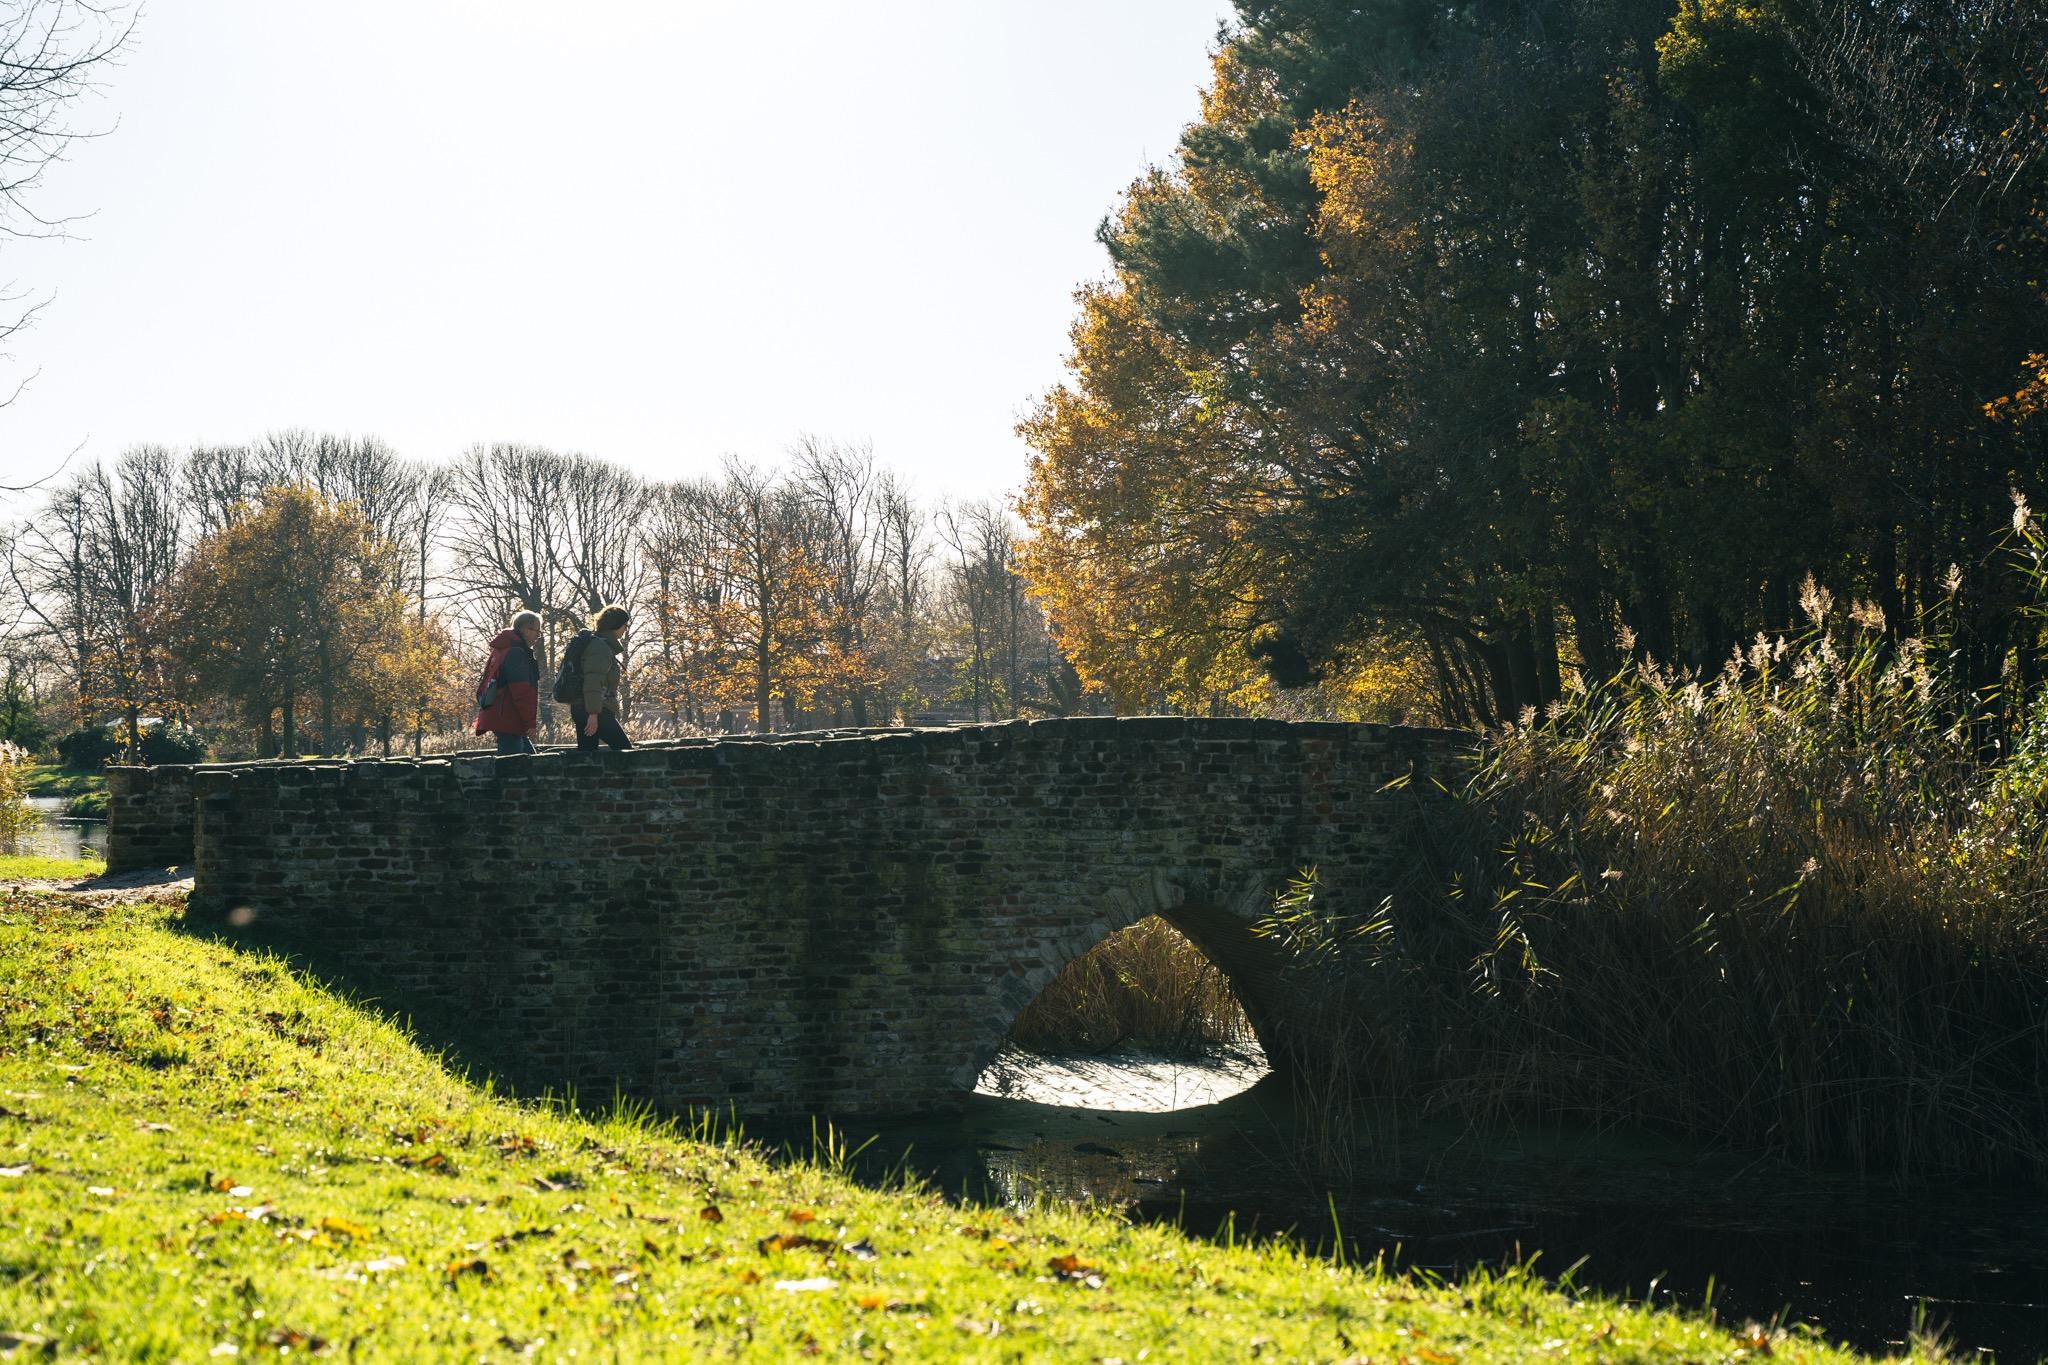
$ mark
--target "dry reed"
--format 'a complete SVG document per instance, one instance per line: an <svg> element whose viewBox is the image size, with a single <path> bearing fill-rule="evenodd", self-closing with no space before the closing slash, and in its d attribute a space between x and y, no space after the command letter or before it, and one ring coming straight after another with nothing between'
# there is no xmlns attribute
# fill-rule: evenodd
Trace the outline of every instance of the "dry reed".
<svg viewBox="0 0 2048 1365"><path fill-rule="evenodd" d="M1154 915L1112 936L1069 964L1013 1022L1010 1037L1020 1046L1044 1052L1103 1051L1130 1044L1182 1056L1200 1055L1220 1045L1238 1044L1251 1038L1249 1026L1222 973L1184 937Z"/></svg>
<svg viewBox="0 0 2048 1365"><path fill-rule="evenodd" d="M1651 1125L1816 1163L1902 1177L1937 1172L2042 1180L2048 1168L2048 692L2034 698L1987 756L1994 725L1976 698L1962 695L1935 651L1887 634L1866 608L1839 624L1822 594L1809 594L1810 635L1757 645L1709 682L1643 669L1571 697L1547 715L1488 738L1463 799L1428 822L1429 872L1367 917L1318 907L1312 878L1282 900L1266 931L1294 937L1308 1015L1346 1027L1297 1031L1322 1056L1291 1059L1326 1108L1330 1089L1383 1106L1387 1096L1480 1122L1554 1118ZM1382 1024L1363 1048L1355 1024L1367 1007Z"/></svg>

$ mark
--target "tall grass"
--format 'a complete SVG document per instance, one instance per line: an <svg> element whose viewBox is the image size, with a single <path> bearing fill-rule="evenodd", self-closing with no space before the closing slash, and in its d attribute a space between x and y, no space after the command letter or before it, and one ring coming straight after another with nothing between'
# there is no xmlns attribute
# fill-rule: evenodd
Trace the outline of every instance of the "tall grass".
<svg viewBox="0 0 2048 1365"><path fill-rule="evenodd" d="M1105 1051L1121 1045L1135 1045L1182 1056L1200 1055L1218 1046L1248 1042L1252 1030L1221 972L1184 937L1155 915L1111 936L1066 967L1013 1022L1010 1038L1020 1046L1044 1052Z"/></svg>
<svg viewBox="0 0 2048 1365"><path fill-rule="evenodd" d="M18 835L37 824L37 814L26 804L28 771L32 758L25 750L11 743L0 742L0 853L11 854L17 852Z"/></svg>
<svg viewBox="0 0 2048 1365"><path fill-rule="evenodd" d="M1710 680L1645 667L1574 694L1547 714L1487 737L1468 789L1431 823L1426 876L1370 913L1320 904L1312 877L1283 898L1264 929L1295 941L1309 1011L1344 1026L1329 1044L1305 1029L1307 1085L1358 1099L1398 1095L1422 1111L1496 1122L1551 1117L1646 1125L1896 1177L1938 1172L2048 1179L2048 691L2008 697L2006 735L1950 672L1939 638L1898 639L1867 606L1842 614L1816 589L1805 597L1812 628L1796 638L1761 640ZM1367 1049L1354 1041L1366 1000L1382 1025ZM2022 514L2022 542L2038 565L2041 540Z"/></svg>

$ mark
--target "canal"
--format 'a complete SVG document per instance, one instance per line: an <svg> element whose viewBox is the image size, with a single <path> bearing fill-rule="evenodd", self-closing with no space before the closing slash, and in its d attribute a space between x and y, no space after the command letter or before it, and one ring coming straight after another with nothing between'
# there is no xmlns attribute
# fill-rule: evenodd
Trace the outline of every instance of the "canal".
<svg viewBox="0 0 2048 1365"><path fill-rule="evenodd" d="M1047 1200L1095 1203L1207 1237L1253 1239L1283 1235L1328 1251L1340 1228L1349 1258L1447 1276L1526 1259L1551 1280L1640 1302L1711 1309L1731 1327L1782 1320L1876 1353L1900 1347L1917 1321L1942 1330L1958 1354L2027 1361L2048 1356L2048 1199L2038 1193L1976 1188L1898 1190L1633 1133L1553 1131L1481 1134L1387 1115L1345 1170L1319 1166L1288 1089L1253 1050L1188 1063L1157 1056L1047 1057L1010 1049L993 1064L958 1117L864 1129L850 1136L869 1143L856 1164L872 1180L911 1170L952 1199L1019 1208Z"/></svg>

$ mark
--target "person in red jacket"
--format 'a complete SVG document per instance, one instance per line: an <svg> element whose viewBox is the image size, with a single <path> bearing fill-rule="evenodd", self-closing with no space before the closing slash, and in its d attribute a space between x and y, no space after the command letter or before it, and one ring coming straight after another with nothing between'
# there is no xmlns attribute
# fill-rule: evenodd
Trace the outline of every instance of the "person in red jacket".
<svg viewBox="0 0 2048 1365"><path fill-rule="evenodd" d="M475 734L494 733L498 755L531 754L537 751L533 739L538 729L538 687L540 672L534 648L541 636L541 619L535 612L523 611L514 616L511 626L493 638L488 662L478 688L479 711L475 723Z"/></svg>

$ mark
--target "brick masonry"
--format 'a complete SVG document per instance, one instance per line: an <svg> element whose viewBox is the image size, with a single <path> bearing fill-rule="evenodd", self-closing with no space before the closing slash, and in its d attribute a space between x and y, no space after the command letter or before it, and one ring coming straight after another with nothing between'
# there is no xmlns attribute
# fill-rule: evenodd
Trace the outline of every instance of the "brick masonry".
<svg viewBox="0 0 2048 1365"><path fill-rule="evenodd" d="M197 854L192 920L288 952L389 1009L448 1025L464 1053L523 1089L572 1088L587 1100L624 1092L669 1108L710 1105L764 1118L905 1113L944 1108L972 1086L1018 1012L1071 959L1147 913L1166 916L1225 971L1269 1047L1288 1022L1276 946L1249 929L1293 872L1313 863L1333 900L1375 903L1413 857L1415 820L1469 741L1452 732L1341 724L1140 718L1057 720L929 730L683 741L632 752L116 770L109 847L154 863L175 842L186 811Z"/></svg>
<svg viewBox="0 0 2048 1365"><path fill-rule="evenodd" d="M107 857L109 872L188 865L192 862L195 813L191 765L150 767L119 767L107 769L109 822Z"/></svg>

